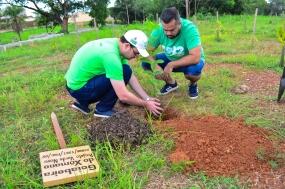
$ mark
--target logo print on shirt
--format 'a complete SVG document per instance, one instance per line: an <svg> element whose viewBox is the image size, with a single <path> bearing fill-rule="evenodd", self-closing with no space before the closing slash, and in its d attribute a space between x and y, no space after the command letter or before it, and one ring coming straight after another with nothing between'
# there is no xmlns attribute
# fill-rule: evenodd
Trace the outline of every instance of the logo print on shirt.
<svg viewBox="0 0 285 189"><path fill-rule="evenodd" d="M184 54L184 48L182 46L178 46L168 47L162 46L163 50L165 51L166 55L171 56L183 56Z"/></svg>

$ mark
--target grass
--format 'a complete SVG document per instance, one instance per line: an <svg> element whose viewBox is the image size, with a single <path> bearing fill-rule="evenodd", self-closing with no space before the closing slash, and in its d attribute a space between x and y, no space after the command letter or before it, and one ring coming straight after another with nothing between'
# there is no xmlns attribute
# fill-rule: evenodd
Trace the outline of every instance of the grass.
<svg viewBox="0 0 285 189"><path fill-rule="evenodd" d="M140 29L149 34L156 25L151 22L147 22L143 25L137 24L112 28L107 27L99 30L82 33L78 36L73 34L41 42L36 42L30 45L9 49L5 52L0 52L0 159L0 188L43 188L41 179L38 152L59 149L54 133L50 125L50 113L54 111L67 138L67 143L69 147L84 145L91 145L85 126L93 120L92 116L83 116L73 111L68 107L69 99L64 96L64 75L73 55L79 47L88 41L106 37L118 37L128 29ZM234 63L244 65L247 69L270 70L281 73L278 63L280 59L281 46L277 43L275 35L277 26L283 22L281 17L258 17L256 35L257 40L253 46L251 42L251 27L253 20L253 16L221 16L220 20L223 26L220 43L215 40L216 34L215 28L216 21L214 17L207 20L199 20L197 23L199 27L208 64ZM281 139L285 139L285 129L281 127L285 122L284 114L267 110L263 110L253 106L256 100L250 96L244 95L234 95L229 91L239 82L237 73L233 69L223 68L214 71L205 72L199 84L201 95L197 101L189 101L186 93L187 83L181 74L174 74L180 85L180 93L171 99L170 106L174 106L186 114L199 116L211 114L236 118L243 117L248 123L273 130ZM173 147L173 141L165 139L158 134L150 138L148 144L142 146L135 149L127 149L119 148L115 150L107 143L91 146L102 168L99 176L95 179L90 179L70 185L63 185L56 188L124 188L143 188L147 183L152 172L158 171L166 167L172 167L172 172L180 172L185 165L169 165L166 155ZM240 183L237 178L229 178L219 177L209 178L202 174L188 176L194 182L188 188L247 188ZM151 95L156 96L163 82L154 81L152 76L142 71L139 64L132 65L135 72L142 84ZM11 33L0 33L1 42L11 40ZM41 33L40 28L29 33ZM275 162L270 163L275 167Z"/></svg>
<svg viewBox="0 0 285 189"><path fill-rule="evenodd" d="M21 32L21 37L23 42L23 40L28 40L29 38L33 36L42 34L46 33L50 33L50 30L47 31L45 27L46 26L40 26L42 27L27 28L22 31L24 32ZM11 31L8 32L0 33L0 45L3 44L12 43L10 42L15 42L19 41L19 37L18 36L15 32ZM69 24L69 28L68 26L69 32L71 32L75 31L75 27L74 24ZM60 26L56 26L52 33L59 33L61 29L61 27Z"/></svg>

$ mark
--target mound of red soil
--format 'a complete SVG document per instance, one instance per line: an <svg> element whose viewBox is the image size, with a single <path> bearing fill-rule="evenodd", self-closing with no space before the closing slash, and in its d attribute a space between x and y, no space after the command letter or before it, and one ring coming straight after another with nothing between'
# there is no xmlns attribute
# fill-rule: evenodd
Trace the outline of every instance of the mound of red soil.
<svg viewBox="0 0 285 189"><path fill-rule="evenodd" d="M170 161L176 163L182 161L195 161L192 165L186 168L189 171L204 171L209 176L223 175L224 176L243 175L248 173L259 172L269 172L271 168L268 162L274 153L273 143L267 138L268 134L264 129L248 126L246 126L242 120L231 120L223 117L207 116L200 118L181 118L164 121L157 124L158 129L175 138L176 149L169 156Z"/></svg>

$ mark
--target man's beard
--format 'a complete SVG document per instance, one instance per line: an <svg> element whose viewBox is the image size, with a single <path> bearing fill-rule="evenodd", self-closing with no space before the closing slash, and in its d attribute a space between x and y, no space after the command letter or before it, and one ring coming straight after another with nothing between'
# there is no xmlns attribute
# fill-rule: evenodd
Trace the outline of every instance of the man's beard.
<svg viewBox="0 0 285 189"><path fill-rule="evenodd" d="M181 30L181 28L176 35L167 35L168 38L172 39L176 37L180 34Z"/></svg>
<svg viewBox="0 0 285 189"><path fill-rule="evenodd" d="M178 35L175 36L171 35L167 35L168 38L172 39L176 37Z"/></svg>

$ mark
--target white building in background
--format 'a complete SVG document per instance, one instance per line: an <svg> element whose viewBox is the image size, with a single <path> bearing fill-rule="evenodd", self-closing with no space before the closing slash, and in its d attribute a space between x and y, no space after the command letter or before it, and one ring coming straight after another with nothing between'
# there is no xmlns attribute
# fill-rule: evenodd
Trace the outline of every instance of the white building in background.
<svg viewBox="0 0 285 189"><path fill-rule="evenodd" d="M89 16L89 14L82 12L78 12L76 13L70 17L69 21L67 22L72 23L76 23L74 22L78 23L81 23L88 22L92 20L92 17Z"/></svg>

